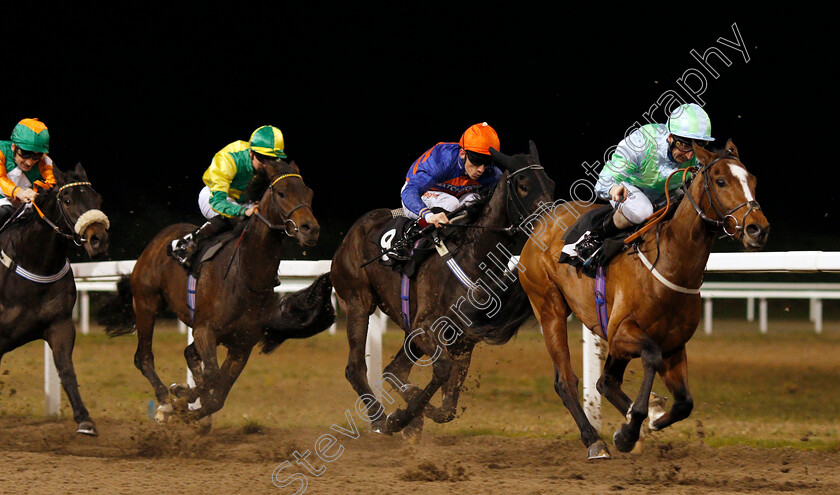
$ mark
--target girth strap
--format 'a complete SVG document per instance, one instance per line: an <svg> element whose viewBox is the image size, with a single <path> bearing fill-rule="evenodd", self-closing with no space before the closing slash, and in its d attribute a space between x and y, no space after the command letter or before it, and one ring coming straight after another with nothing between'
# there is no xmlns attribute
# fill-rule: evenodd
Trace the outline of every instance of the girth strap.
<svg viewBox="0 0 840 495"><path fill-rule="evenodd" d="M4 251L0 250L0 262L7 267L7 268L23 278L32 282L43 284L47 284L55 282L64 277L71 269L69 261L66 259L63 267L56 273L52 275L39 275L31 272L19 266L12 258L7 255Z"/></svg>

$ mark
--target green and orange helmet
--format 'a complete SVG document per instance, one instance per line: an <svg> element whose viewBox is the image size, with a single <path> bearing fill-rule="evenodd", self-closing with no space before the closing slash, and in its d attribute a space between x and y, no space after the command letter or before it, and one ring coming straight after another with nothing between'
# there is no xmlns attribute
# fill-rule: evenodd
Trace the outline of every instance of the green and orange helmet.
<svg viewBox="0 0 840 495"><path fill-rule="evenodd" d="M45 124L34 118L28 118L22 120L15 126L11 135L11 140L14 145L24 150L32 152L45 153L49 153L49 132Z"/></svg>
<svg viewBox="0 0 840 495"><path fill-rule="evenodd" d="M283 134L278 128L268 125L260 127L253 132L250 138L249 144L251 150L258 154L276 158L287 158L284 149L285 146Z"/></svg>

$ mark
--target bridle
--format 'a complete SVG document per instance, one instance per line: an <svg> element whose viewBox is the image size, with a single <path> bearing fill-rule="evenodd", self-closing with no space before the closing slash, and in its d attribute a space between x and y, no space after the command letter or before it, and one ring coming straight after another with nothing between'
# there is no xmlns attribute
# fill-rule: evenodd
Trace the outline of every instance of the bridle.
<svg viewBox="0 0 840 495"><path fill-rule="evenodd" d="M37 205L34 201L31 203L34 208L42 220L50 226L57 235L73 241L75 245L80 246L89 241L82 236L81 228L76 229L75 224L70 218L60 198L61 192L68 188L82 186L89 186L93 190L91 183L87 181L79 181L61 185L56 192L56 201L61 218L67 226L73 229L73 233L69 234L62 231L58 225L49 219ZM48 183L36 180L35 185L45 191L50 190L53 186ZM87 211L99 211L94 208Z"/></svg>
<svg viewBox="0 0 840 495"><path fill-rule="evenodd" d="M509 174L505 182L508 194L508 216L512 223L507 229L513 234L521 230L521 226L524 221L531 213L527 208L524 201L519 196L516 192L513 179L516 175L527 170L545 170L540 164L531 164L516 170ZM540 195L550 195L554 191L549 191L547 186L539 175L537 175L540 190L535 194ZM529 193L530 196L536 193Z"/></svg>
<svg viewBox="0 0 840 495"><path fill-rule="evenodd" d="M707 172L713 165L722 160L729 159L733 160L743 167L743 165L734 155L727 155L717 158L699 168L695 168L696 172L703 176L703 189L710 204L715 211L720 220L710 218L700 207L698 203L688 192L687 186L684 180L682 185L683 191L693 207L701 218L706 222L720 228L727 237L734 237L744 230L747 216L754 210L761 210L759 203L754 200L746 201L724 212L724 208L718 195L710 184L710 177ZM740 221L735 217L734 213L747 206L747 210ZM731 233L728 227L728 218L735 222L735 227Z"/></svg>
<svg viewBox="0 0 840 495"><path fill-rule="evenodd" d="M308 208L312 211L310 203L301 203L296 206L287 212L283 212L282 208L278 204L277 209L280 215L283 220L283 224L274 224L263 215L255 208L254 215L272 230L280 230L290 237L294 237L299 230L298 225L289 217L296 211L302 208ZM271 191L272 201L274 201L274 193L273 189L276 183L285 178L296 177L303 179L300 174L284 174L273 180L269 186Z"/></svg>

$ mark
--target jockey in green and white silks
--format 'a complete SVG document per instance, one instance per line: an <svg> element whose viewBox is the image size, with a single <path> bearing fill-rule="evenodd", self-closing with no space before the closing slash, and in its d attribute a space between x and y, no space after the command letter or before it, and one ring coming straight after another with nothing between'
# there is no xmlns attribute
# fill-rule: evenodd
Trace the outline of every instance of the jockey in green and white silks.
<svg viewBox="0 0 840 495"><path fill-rule="evenodd" d="M589 232L571 247L581 259L588 259L596 252L605 238L611 236L628 227L642 223L653 214L653 204L665 195L666 182L670 174L678 169L693 166L697 161L691 144L696 143L701 146L715 139L711 137L711 126L709 116L698 104L683 104L673 111L666 124L648 124L636 130L620 142L611 158L605 165L599 176L594 190L600 199L609 200L616 211L614 215L609 216L602 229L595 229ZM672 191L680 186L680 181L673 181L668 185Z"/></svg>

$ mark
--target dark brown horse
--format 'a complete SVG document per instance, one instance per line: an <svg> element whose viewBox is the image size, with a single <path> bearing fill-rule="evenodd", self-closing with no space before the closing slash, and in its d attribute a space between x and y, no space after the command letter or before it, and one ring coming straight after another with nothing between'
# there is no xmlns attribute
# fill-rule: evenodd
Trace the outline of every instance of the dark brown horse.
<svg viewBox="0 0 840 495"><path fill-rule="evenodd" d="M40 192L34 204L38 207L27 211L10 222L0 236L0 257L4 266L0 267L0 360L5 353L36 339L43 339L50 345L61 383L70 402L79 433L96 436L97 430L80 396L72 359L75 337L75 329L71 314L77 295L73 274L67 258L67 252L71 244L82 246L92 259L107 253L109 245L108 229L109 221L100 209L102 201L100 195L94 191L81 165L77 165L73 172L63 172L54 167L56 186Z"/></svg>
<svg viewBox="0 0 840 495"><path fill-rule="evenodd" d="M693 407L686 376L687 362L685 345L695 332L701 315L700 287L716 233L720 231L739 241L750 251L763 248L770 226L755 199L755 177L747 172L733 143L729 141L723 151L713 153L695 145L694 151L701 165L672 218L657 233L655 229L645 234L637 251L618 255L605 268L606 280L608 354L602 377L596 387L628 420L614 435L614 444L622 452L630 451L639 438L642 422L649 414L649 403L653 381L657 372L674 399L671 409L658 411L650 416L650 429L659 430L688 417ZM555 366L555 389L577 424L590 458L610 458L609 450L585 415L578 398L578 380L571 368L566 319L572 311L590 330L598 328L593 280L569 265L557 262L564 244L565 225L573 224L575 213L557 209L553 220L544 214L549 226L541 235L530 238L523 250L520 261L525 268L521 281L543 330L547 348ZM641 357L644 371L641 387L634 401L620 389L629 360ZM647 267L658 259L652 270Z"/></svg>
<svg viewBox="0 0 840 495"><path fill-rule="evenodd" d="M130 289L123 284L120 297L134 304L122 313L127 319L110 325L106 330L112 336L130 332L132 317L136 319L138 343L134 363L153 386L158 403L156 419L163 423L174 410L169 391L181 400L173 402L177 406L200 399L201 408L184 412L184 419L199 420L221 409L232 386L244 368L255 344L262 342L266 352L272 349L286 337L271 335L269 321L277 304L273 283L281 258L281 245L286 237L293 237L302 246L313 246L318 240L320 227L311 210L312 190L305 185L296 165L279 161L266 169L269 184L258 205L258 211L248 219L239 238L225 244L213 258L201 264L192 315L187 294L188 272L167 254L166 248L172 240L196 229L192 224L177 224L165 228L152 240L137 260L130 279ZM197 384L194 388L181 385L165 386L155 371L152 341L156 316L168 306L184 322L193 328L194 342L185 348L185 358ZM217 345L224 345L228 350L227 358L220 367L217 358ZM330 284L321 283L316 290L325 289L329 301Z"/></svg>
<svg viewBox="0 0 840 495"><path fill-rule="evenodd" d="M505 171L492 194L470 208L478 221L459 236L454 236L447 247L474 285L470 290L448 269L443 257L434 255L421 265L410 287L410 325L403 324L401 304L401 276L389 267L377 263L363 264L379 254L379 247L370 237L382 229L392 216L388 209L370 211L352 226L336 252L332 262L331 275L340 306L347 316L347 334L350 347L346 377L365 404L374 431L388 434L401 430L412 422L411 432L420 432L424 412L436 422L451 421L455 416L460 389L467 374L473 349L478 340L476 330L485 326L493 328L518 328L531 313L525 294L506 265L517 238L524 240L524 235L516 235L521 224L527 224L529 216L543 204L552 200L554 185L540 165L536 148L531 141L530 153L508 156L491 149L496 164ZM405 344L384 371L386 377L407 402L407 406L385 417L383 408L366 377L365 348L369 317L378 307L407 333ZM432 365L433 377L423 389L406 383L413 364ZM441 386L443 395L441 408L432 407L428 402Z"/></svg>

